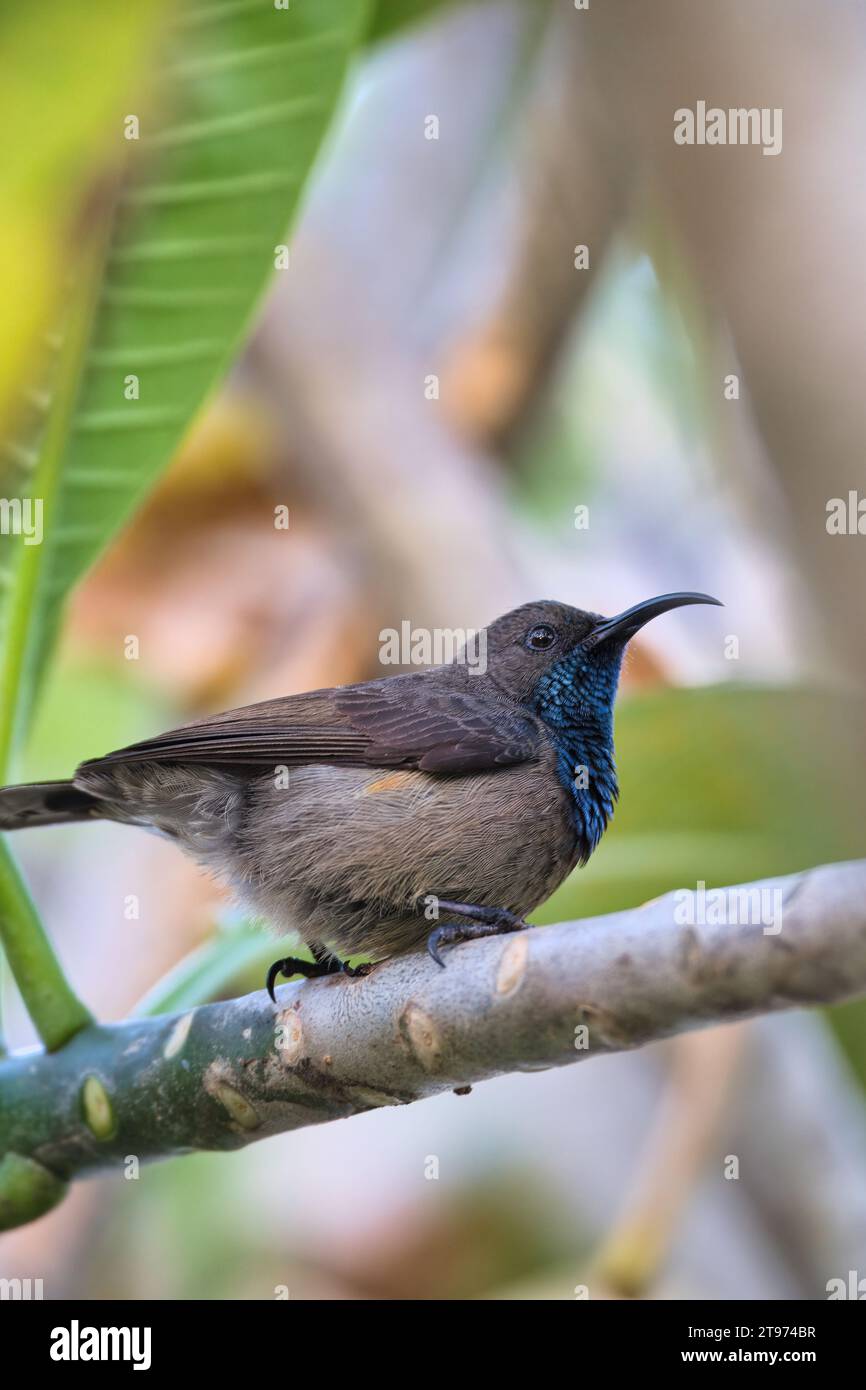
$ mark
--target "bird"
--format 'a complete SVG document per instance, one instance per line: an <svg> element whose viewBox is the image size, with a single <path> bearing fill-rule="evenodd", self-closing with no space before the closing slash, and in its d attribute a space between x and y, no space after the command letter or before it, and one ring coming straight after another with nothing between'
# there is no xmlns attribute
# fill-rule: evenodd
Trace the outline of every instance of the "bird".
<svg viewBox="0 0 866 1390"><path fill-rule="evenodd" d="M461 651L448 664L270 700L216 714L80 764L72 779L0 788L0 831L101 819L142 827L168 838L229 886L240 902L282 934L291 930L305 942L313 958L282 957L267 972L266 986L272 1001L278 977L365 974L378 959L426 948L433 961L444 968L443 949L467 939L522 930L527 916L594 852L610 820L618 795L612 715L626 645L647 622L679 606L721 603L707 594L680 591L648 599L610 618L551 600L527 603L501 616L478 634L471 663Z"/></svg>

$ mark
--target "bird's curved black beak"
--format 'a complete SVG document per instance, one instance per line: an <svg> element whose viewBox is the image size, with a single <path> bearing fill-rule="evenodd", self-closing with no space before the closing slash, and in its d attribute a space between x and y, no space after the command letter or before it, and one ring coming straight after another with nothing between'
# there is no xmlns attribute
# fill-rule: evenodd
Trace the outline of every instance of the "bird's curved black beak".
<svg viewBox="0 0 866 1390"><path fill-rule="evenodd" d="M649 621L674 608L694 604L723 605L720 600L706 594L691 592L678 592L660 596L641 602L613 617L604 619L595 625L586 639L593 647L614 637L625 643Z"/></svg>

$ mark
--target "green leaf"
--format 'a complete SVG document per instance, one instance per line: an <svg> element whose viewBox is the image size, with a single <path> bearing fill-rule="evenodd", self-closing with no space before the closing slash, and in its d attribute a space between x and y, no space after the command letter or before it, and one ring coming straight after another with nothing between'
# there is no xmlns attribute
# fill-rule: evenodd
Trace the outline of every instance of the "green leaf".
<svg viewBox="0 0 866 1390"><path fill-rule="evenodd" d="M367 0L318 0L281 9L251 0L192 0L175 14L149 89L128 104L111 141L114 162L95 187L88 221L75 232L82 250L72 268L68 314L39 390L30 394L28 429L7 447L4 495L42 499L44 539L36 546L5 536L0 554L0 769L21 741L64 598L152 484L178 444L192 417L230 358L275 263L275 254L336 104L350 57L367 24ZM139 139L125 139L129 115L137 117ZM137 378L138 399L126 399L131 377Z"/></svg>

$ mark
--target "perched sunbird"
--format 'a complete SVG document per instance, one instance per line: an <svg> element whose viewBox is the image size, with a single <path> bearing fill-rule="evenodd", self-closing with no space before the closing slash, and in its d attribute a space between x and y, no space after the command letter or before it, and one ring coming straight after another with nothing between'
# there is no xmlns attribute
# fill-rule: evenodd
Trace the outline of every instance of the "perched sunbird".
<svg viewBox="0 0 866 1390"><path fill-rule="evenodd" d="M344 961L355 954L378 958L423 947L443 966L440 947L463 939L523 929L525 915L547 899L577 864L586 863L606 829L618 794L613 742L613 707L626 643L650 620L681 605L720 603L708 595L686 592L656 596L609 619L553 601L531 602L500 617L479 635L485 663L460 659L426 670L270 700L216 715L81 764L72 780L0 789L0 831L96 818L138 825L171 838L191 857L229 883L240 899L281 932L293 930L308 944L314 962L291 957L273 963L266 981L271 998L277 976L359 973Z"/></svg>

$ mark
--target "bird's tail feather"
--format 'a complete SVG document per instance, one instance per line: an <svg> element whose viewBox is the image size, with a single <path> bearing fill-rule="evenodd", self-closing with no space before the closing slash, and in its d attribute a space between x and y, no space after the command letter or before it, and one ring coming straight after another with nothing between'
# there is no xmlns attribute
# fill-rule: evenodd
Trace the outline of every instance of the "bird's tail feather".
<svg viewBox="0 0 866 1390"><path fill-rule="evenodd" d="M11 786L0 789L0 831L12 831L18 829L98 818L106 813L98 798L77 788L71 780Z"/></svg>

